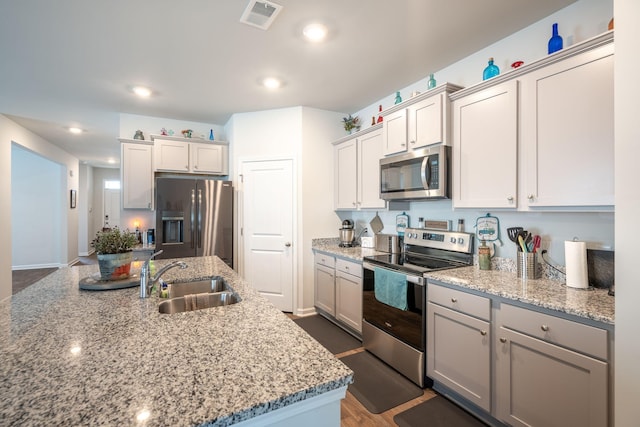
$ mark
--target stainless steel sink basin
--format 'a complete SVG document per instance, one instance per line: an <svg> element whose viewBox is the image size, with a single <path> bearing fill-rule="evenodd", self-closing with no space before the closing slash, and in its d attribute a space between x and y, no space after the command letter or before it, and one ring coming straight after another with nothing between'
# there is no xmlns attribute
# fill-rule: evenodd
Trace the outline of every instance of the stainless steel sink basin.
<svg viewBox="0 0 640 427"><path fill-rule="evenodd" d="M240 297L236 294L230 291L222 291L224 292L203 293L188 295L173 298L162 301L159 305L159 312L163 314L170 314L197 310L234 304L240 301Z"/></svg>
<svg viewBox="0 0 640 427"><path fill-rule="evenodd" d="M231 289L223 278L219 277L213 277L209 279L177 283L171 283L169 291L169 298L175 298L193 294L208 293L213 293L226 291L230 291Z"/></svg>

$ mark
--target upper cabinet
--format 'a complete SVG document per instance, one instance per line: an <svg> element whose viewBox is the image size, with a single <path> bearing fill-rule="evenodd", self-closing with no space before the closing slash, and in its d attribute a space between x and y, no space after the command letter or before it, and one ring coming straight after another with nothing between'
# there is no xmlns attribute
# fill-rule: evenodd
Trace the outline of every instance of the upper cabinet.
<svg viewBox="0 0 640 427"><path fill-rule="evenodd" d="M386 202L380 198L380 190L379 162L382 157L382 130L379 124L350 137L346 137L334 143L334 182L335 210L345 209L352 210L366 208L386 208Z"/></svg>
<svg viewBox="0 0 640 427"><path fill-rule="evenodd" d="M121 139L121 172L122 194L122 209L154 209L153 197L154 189L153 166L153 146L147 143L133 142L128 142L129 140Z"/></svg>
<svg viewBox="0 0 640 427"><path fill-rule="evenodd" d="M154 142L154 150L155 170L158 171L192 173L200 174L219 175L228 175L228 143L216 141L206 142L193 142L188 139L176 137L151 135Z"/></svg>
<svg viewBox="0 0 640 427"><path fill-rule="evenodd" d="M383 155L389 155L399 153L437 143L450 144L450 104L448 95L462 88L461 87L447 83L394 106L383 112Z"/></svg>
<svg viewBox="0 0 640 427"><path fill-rule="evenodd" d="M507 208L529 211L549 209L595 211L612 209L614 205L613 47L613 32L609 32L555 53L535 62L452 94L453 114L453 203L456 208Z"/></svg>

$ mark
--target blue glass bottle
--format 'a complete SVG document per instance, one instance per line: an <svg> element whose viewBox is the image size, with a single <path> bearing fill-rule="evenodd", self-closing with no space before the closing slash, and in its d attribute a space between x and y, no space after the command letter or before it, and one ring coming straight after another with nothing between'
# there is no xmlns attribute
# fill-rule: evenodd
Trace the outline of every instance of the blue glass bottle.
<svg viewBox="0 0 640 427"><path fill-rule="evenodd" d="M494 65L494 59L491 57L488 62L488 66L484 69L483 74L483 80L486 80L496 76L500 74L500 71L498 66Z"/></svg>
<svg viewBox="0 0 640 427"><path fill-rule="evenodd" d="M402 102L402 99L399 91L397 91L396 94L395 100L395 104L398 104Z"/></svg>
<svg viewBox="0 0 640 427"><path fill-rule="evenodd" d="M436 81L433 73L431 73L428 82L428 89L431 89L436 87Z"/></svg>
<svg viewBox="0 0 640 427"><path fill-rule="evenodd" d="M558 33L558 24L554 23L552 27L552 36L549 40L548 45L548 54L550 54L560 50L563 48L563 41L562 37Z"/></svg>
<svg viewBox="0 0 640 427"><path fill-rule="evenodd" d="M213 141L214 139L214 134L212 129L211 128L209 136L209 140Z"/></svg>

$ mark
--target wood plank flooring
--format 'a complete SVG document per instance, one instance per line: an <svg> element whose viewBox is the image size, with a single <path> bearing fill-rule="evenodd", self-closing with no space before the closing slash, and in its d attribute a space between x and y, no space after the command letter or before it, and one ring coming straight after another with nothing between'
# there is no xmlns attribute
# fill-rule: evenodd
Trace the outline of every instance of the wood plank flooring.
<svg viewBox="0 0 640 427"><path fill-rule="evenodd" d="M436 396L436 393L430 389L424 389L422 395L401 405L379 414L373 414L366 409L348 390L345 398L341 402L341 427L397 427L397 425L393 420L394 416ZM359 348L335 355L340 358L353 354L365 351L363 347ZM291 314L286 315L292 319L299 318Z"/></svg>

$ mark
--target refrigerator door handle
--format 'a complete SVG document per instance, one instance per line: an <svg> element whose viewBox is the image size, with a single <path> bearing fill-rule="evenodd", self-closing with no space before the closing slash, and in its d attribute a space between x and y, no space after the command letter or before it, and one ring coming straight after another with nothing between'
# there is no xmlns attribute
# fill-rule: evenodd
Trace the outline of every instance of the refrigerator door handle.
<svg viewBox="0 0 640 427"><path fill-rule="evenodd" d="M198 248L202 248L202 190L198 188L198 239L197 246Z"/></svg>
<svg viewBox="0 0 640 427"><path fill-rule="evenodd" d="M195 189L191 189L191 196L190 217L190 232L191 240L190 238L191 248L194 248L195 243L194 240L194 234L195 212Z"/></svg>

